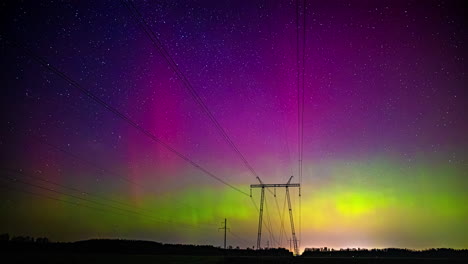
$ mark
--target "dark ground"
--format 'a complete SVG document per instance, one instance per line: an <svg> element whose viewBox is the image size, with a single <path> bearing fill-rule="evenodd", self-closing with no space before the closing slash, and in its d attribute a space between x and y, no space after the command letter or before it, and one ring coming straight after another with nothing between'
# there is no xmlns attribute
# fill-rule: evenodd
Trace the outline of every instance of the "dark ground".
<svg viewBox="0 0 468 264"><path fill-rule="evenodd" d="M415 258L330 258L288 257L266 256L267 257L248 256L244 257L240 256L231 256L227 257L219 256L198 256L166 255L144 255L112 254L92 254L45 252L39 252L16 254L18 252L4 252L1 259L8 260L6 263L47 263L56 264L60 263L93 264L111 263L115 264L124 263L144 264L155 263L169 263L173 264L186 263L204 264L225 263L240 263L244 264L257 263L299 263L336 264L349 264L353 263L360 264L369 264L374 263L378 264L393 263L411 264L424 263L438 263L442 264L459 263L468 263L468 259L453 259L439 258L435 259Z"/></svg>
<svg viewBox="0 0 468 264"><path fill-rule="evenodd" d="M399 263L406 264L429 263L445 264L456 263L468 263L468 250L440 249L432 249L421 251L417 251L406 249L384 249L341 251L306 251L301 257L293 257L291 252L285 249L266 249L262 250L242 249L223 249L209 245L164 244L157 242L108 239L79 241L75 242L50 242L45 238L15 237L11 239L5 234L0 242L0 263L26 263L30 264L45 263L57 264L62 263L80 264L107 263L117 264L122 263L142 264L151 263L197 263L201 264L222 263L240 263L244 264L257 263L294 263L341 264L374 264Z"/></svg>

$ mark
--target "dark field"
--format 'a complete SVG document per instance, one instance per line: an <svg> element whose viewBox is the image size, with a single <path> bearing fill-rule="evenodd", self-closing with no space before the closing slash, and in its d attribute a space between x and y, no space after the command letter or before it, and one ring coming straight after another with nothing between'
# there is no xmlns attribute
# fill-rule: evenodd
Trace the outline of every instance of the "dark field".
<svg viewBox="0 0 468 264"><path fill-rule="evenodd" d="M244 264L255 263L294 263L341 264L356 263L369 264L374 263L378 264L393 263L413 264L420 263L468 263L468 259L455 259L437 258L433 259L421 258L328 258L294 257L283 257L267 256L263 257L251 256L241 257L243 256L231 256L227 257L219 256L192 256L170 255L149 255L105 254L87 254L40 252L15 254L4 252L2 258L8 260L7 263L50 263L54 264L63 263L89 264L116 263L133 263L138 264L161 263L169 263L173 264L186 263L204 264L221 263L240 263Z"/></svg>
<svg viewBox="0 0 468 264"><path fill-rule="evenodd" d="M468 251L451 249L432 249L421 251L391 248L387 249L332 251L313 251L309 250L304 252L301 257L293 257L291 252L283 248L255 250L249 249L224 249L208 245L166 244L150 241L107 239L99 239L71 242L50 242L44 238L16 237L9 240L5 240L0 243L1 260L8 260L8 263L26 263L30 264L43 263L50 263L54 264L63 263L89 264L98 263L133 263L137 264L156 263L240 263L244 264L255 263L321 263L325 264L344 263L369 264L374 263L378 264L393 263L413 264L420 263L468 263Z"/></svg>

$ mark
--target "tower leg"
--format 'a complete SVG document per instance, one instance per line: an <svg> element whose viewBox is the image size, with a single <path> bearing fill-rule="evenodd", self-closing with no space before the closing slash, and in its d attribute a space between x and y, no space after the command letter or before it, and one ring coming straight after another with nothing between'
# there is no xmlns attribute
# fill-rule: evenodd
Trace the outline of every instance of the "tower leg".
<svg viewBox="0 0 468 264"><path fill-rule="evenodd" d="M262 187L261 190L261 198L260 203L259 220L258 230L257 245L257 249L260 249L261 247L261 240L262 224L263 212L264 194L264 187Z"/></svg>
<svg viewBox="0 0 468 264"><path fill-rule="evenodd" d="M291 205L289 189L290 188L286 187L286 193L288 205L289 211L290 221L291 225L292 237L294 249L294 252L297 256L299 253L298 246L295 231L293 218L293 214Z"/></svg>

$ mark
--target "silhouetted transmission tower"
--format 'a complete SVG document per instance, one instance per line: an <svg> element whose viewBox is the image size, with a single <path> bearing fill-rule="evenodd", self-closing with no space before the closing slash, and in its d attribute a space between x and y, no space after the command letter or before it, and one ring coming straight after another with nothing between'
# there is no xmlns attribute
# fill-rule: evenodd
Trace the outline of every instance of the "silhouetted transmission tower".
<svg viewBox="0 0 468 264"><path fill-rule="evenodd" d="M254 188L261 188L261 197L260 201L259 220L258 228L257 245L257 249L261 249L261 238L263 218L263 207L265 196L265 188L286 188L286 194L288 205L290 219L291 227L292 237L294 248L294 252L297 256L299 253L298 244L295 232L293 216L292 208L291 204L289 188L292 187L300 188L300 183L290 183L293 176L291 176L288 181L284 184L265 184L257 177L260 184L254 184L250 185L251 189ZM252 189L250 194L252 196ZM275 192L276 194L276 189Z"/></svg>

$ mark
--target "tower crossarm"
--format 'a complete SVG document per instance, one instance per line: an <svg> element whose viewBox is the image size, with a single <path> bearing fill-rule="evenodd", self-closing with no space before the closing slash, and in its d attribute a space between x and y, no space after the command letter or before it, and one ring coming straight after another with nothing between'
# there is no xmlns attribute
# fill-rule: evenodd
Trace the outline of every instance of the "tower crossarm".
<svg viewBox="0 0 468 264"><path fill-rule="evenodd" d="M300 187L300 184L298 183L290 183L288 184L253 184L249 186L252 188L274 188L287 187L291 188L292 187Z"/></svg>
<svg viewBox="0 0 468 264"><path fill-rule="evenodd" d="M276 188L286 188L286 193L290 218L291 225L292 239L294 247L294 252L297 256L299 254L297 240L295 232L292 208L290 198L289 188L301 188L300 183L290 183L293 177L292 175L286 183L278 184L264 184L257 176L257 180L261 183L259 184L251 184L250 187L251 195L252 193L252 188L261 188L260 210L259 211L259 220L257 240L257 249L261 249L261 241L263 214L263 205L265 201L265 189L271 188L275 188L275 192L274 194L276 198Z"/></svg>

